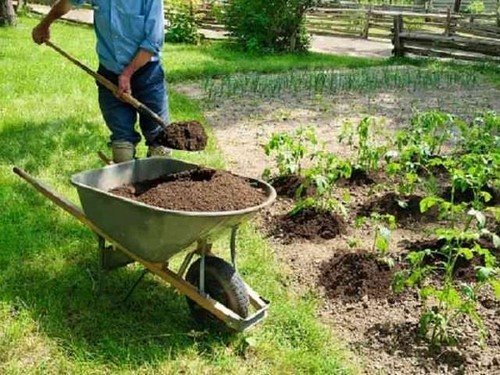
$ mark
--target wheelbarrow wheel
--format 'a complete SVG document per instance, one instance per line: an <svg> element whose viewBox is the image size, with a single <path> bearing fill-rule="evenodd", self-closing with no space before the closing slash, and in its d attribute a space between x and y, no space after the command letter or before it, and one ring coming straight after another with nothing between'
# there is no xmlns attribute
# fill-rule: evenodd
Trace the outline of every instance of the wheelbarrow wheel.
<svg viewBox="0 0 500 375"><path fill-rule="evenodd" d="M247 290L242 280L233 267L222 259L214 256L205 256L205 292L213 299L221 303L245 319L248 315L249 303L249 298ZM214 316L191 299L187 298L187 302L194 319L198 322L204 324L217 320ZM190 267L186 275L186 280L194 286L199 287L199 280L201 259L197 259Z"/></svg>

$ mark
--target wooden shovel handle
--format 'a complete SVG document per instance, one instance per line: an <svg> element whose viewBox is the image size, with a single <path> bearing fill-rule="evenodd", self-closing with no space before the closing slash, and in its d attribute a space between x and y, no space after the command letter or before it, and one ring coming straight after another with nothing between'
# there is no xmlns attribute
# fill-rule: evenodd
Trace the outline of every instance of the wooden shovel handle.
<svg viewBox="0 0 500 375"><path fill-rule="evenodd" d="M113 83L101 75L91 69L72 56L67 53L59 47L49 41L45 41L45 44L53 49L79 67L93 77L106 88L109 89L112 93L123 101L131 105L139 112L149 117L164 129L169 125L159 116L149 108L136 99L128 93L118 94L118 86Z"/></svg>

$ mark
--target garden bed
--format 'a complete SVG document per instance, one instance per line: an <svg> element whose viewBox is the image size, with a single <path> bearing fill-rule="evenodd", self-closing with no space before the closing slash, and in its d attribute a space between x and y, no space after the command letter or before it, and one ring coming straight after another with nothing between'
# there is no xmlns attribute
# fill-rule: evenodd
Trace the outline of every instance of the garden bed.
<svg viewBox="0 0 500 375"><path fill-rule="evenodd" d="M474 324L467 318L459 320L460 332L456 332L459 344L430 350L427 342L418 335L418 319L423 306L422 300L417 291L409 290L395 295L391 288L395 273L407 267L408 242L414 245L428 238L436 228L446 228L447 223L440 220L435 206L422 215L420 211L421 190L406 196L407 206L401 202L390 179L383 174L363 174L355 172L352 179L338 180L335 197L349 206L349 214L342 230L330 239L320 239L314 235L294 236L290 228L282 225L290 219L289 212L293 208L297 179L281 181L284 195L261 219L260 226L273 243L278 255L290 270L290 287L307 294L313 288L324 297L320 312L322 318L348 346L362 357L367 373L381 372L406 374L433 373L494 373L500 370L498 313L500 306L491 288L482 290L478 296L478 312L482 316L488 333L485 338L486 346L481 347ZM276 132L290 132L302 125L311 125L316 131L319 140L325 141L327 150L340 157L351 157L357 151L337 142L345 122L359 123L366 115L375 118L390 133L381 136L388 138L410 120L414 110L438 109L453 113L469 121L475 116L477 111L492 109L500 112L500 91L482 83L473 88L462 89L458 84L439 89L383 91L372 94L345 93L341 95L301 95L285 93L264 100L256 97L244 98L230 97L207 106L206 114L221 148L230 163L230 169L249 176L260 177L272 161L262 147ZM392 231L390 248L387 257L398 265L391 269L378 255L373 246L373 222L356 223L357 214L371 215L373 213L396 215L397 227ZM434 169L437 179L437 189L441 194L446 187L441 183L448 179L447 173L439 165ZM460 269L464 280L468 280L478 263L475 261ZM346 190L351 201L343 201ZM430 280L431 284L440 282L438 278Z"/></svg>

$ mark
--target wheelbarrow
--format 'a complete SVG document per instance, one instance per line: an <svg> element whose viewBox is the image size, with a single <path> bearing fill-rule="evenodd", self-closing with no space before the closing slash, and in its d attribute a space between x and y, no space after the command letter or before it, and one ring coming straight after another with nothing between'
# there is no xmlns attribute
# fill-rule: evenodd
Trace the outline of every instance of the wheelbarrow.
<svg viewBox="0 0 500 375"><path fill-rule="evenodd" d="M127 298L145 274L150 272L164 280L187 297L189 307L195 319L202 322L217 318L236 331L242 331L265 319L269 303L243 281L236 271L236 237L238 228L242 223L273 202L277 194L270 185L260 180L250 179L250 183L263 189L267 197L263 203L257 206L234 211L214 212L190 212L162 209L111 194L108 190L124 185L157 178L163 175L192 169L199 166L178 160L156 157L115 164L73 175L70 182L76 187L81 203L81 209L46 185L16 166L13 171L28 182L46 197L89 227L97 235L100 258L99 263L100 285L109 271L136 261L144 266L144 271L128 293ZM230 263L214 255L211 250L213 241L224 232L230 232ZM187 252L179 268L176 272L169 267L169 259L182 252Z"/></svg>

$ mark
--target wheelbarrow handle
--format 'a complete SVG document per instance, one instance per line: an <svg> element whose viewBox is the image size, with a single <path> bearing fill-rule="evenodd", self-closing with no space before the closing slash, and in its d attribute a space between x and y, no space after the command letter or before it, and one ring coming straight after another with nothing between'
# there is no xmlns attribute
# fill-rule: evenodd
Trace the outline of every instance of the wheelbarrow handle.
<svg viewBox="0 0 500 375"><path fill-rule="evenodd" d="M154 121L164 129L169 125L159 116L148 107L128 93L119 94L118 86L116 85L75 58L50 41L46 41L45 44L53 49L61 55L89 74L121 100L133 106L138 112L147 116Z"/></svg>

